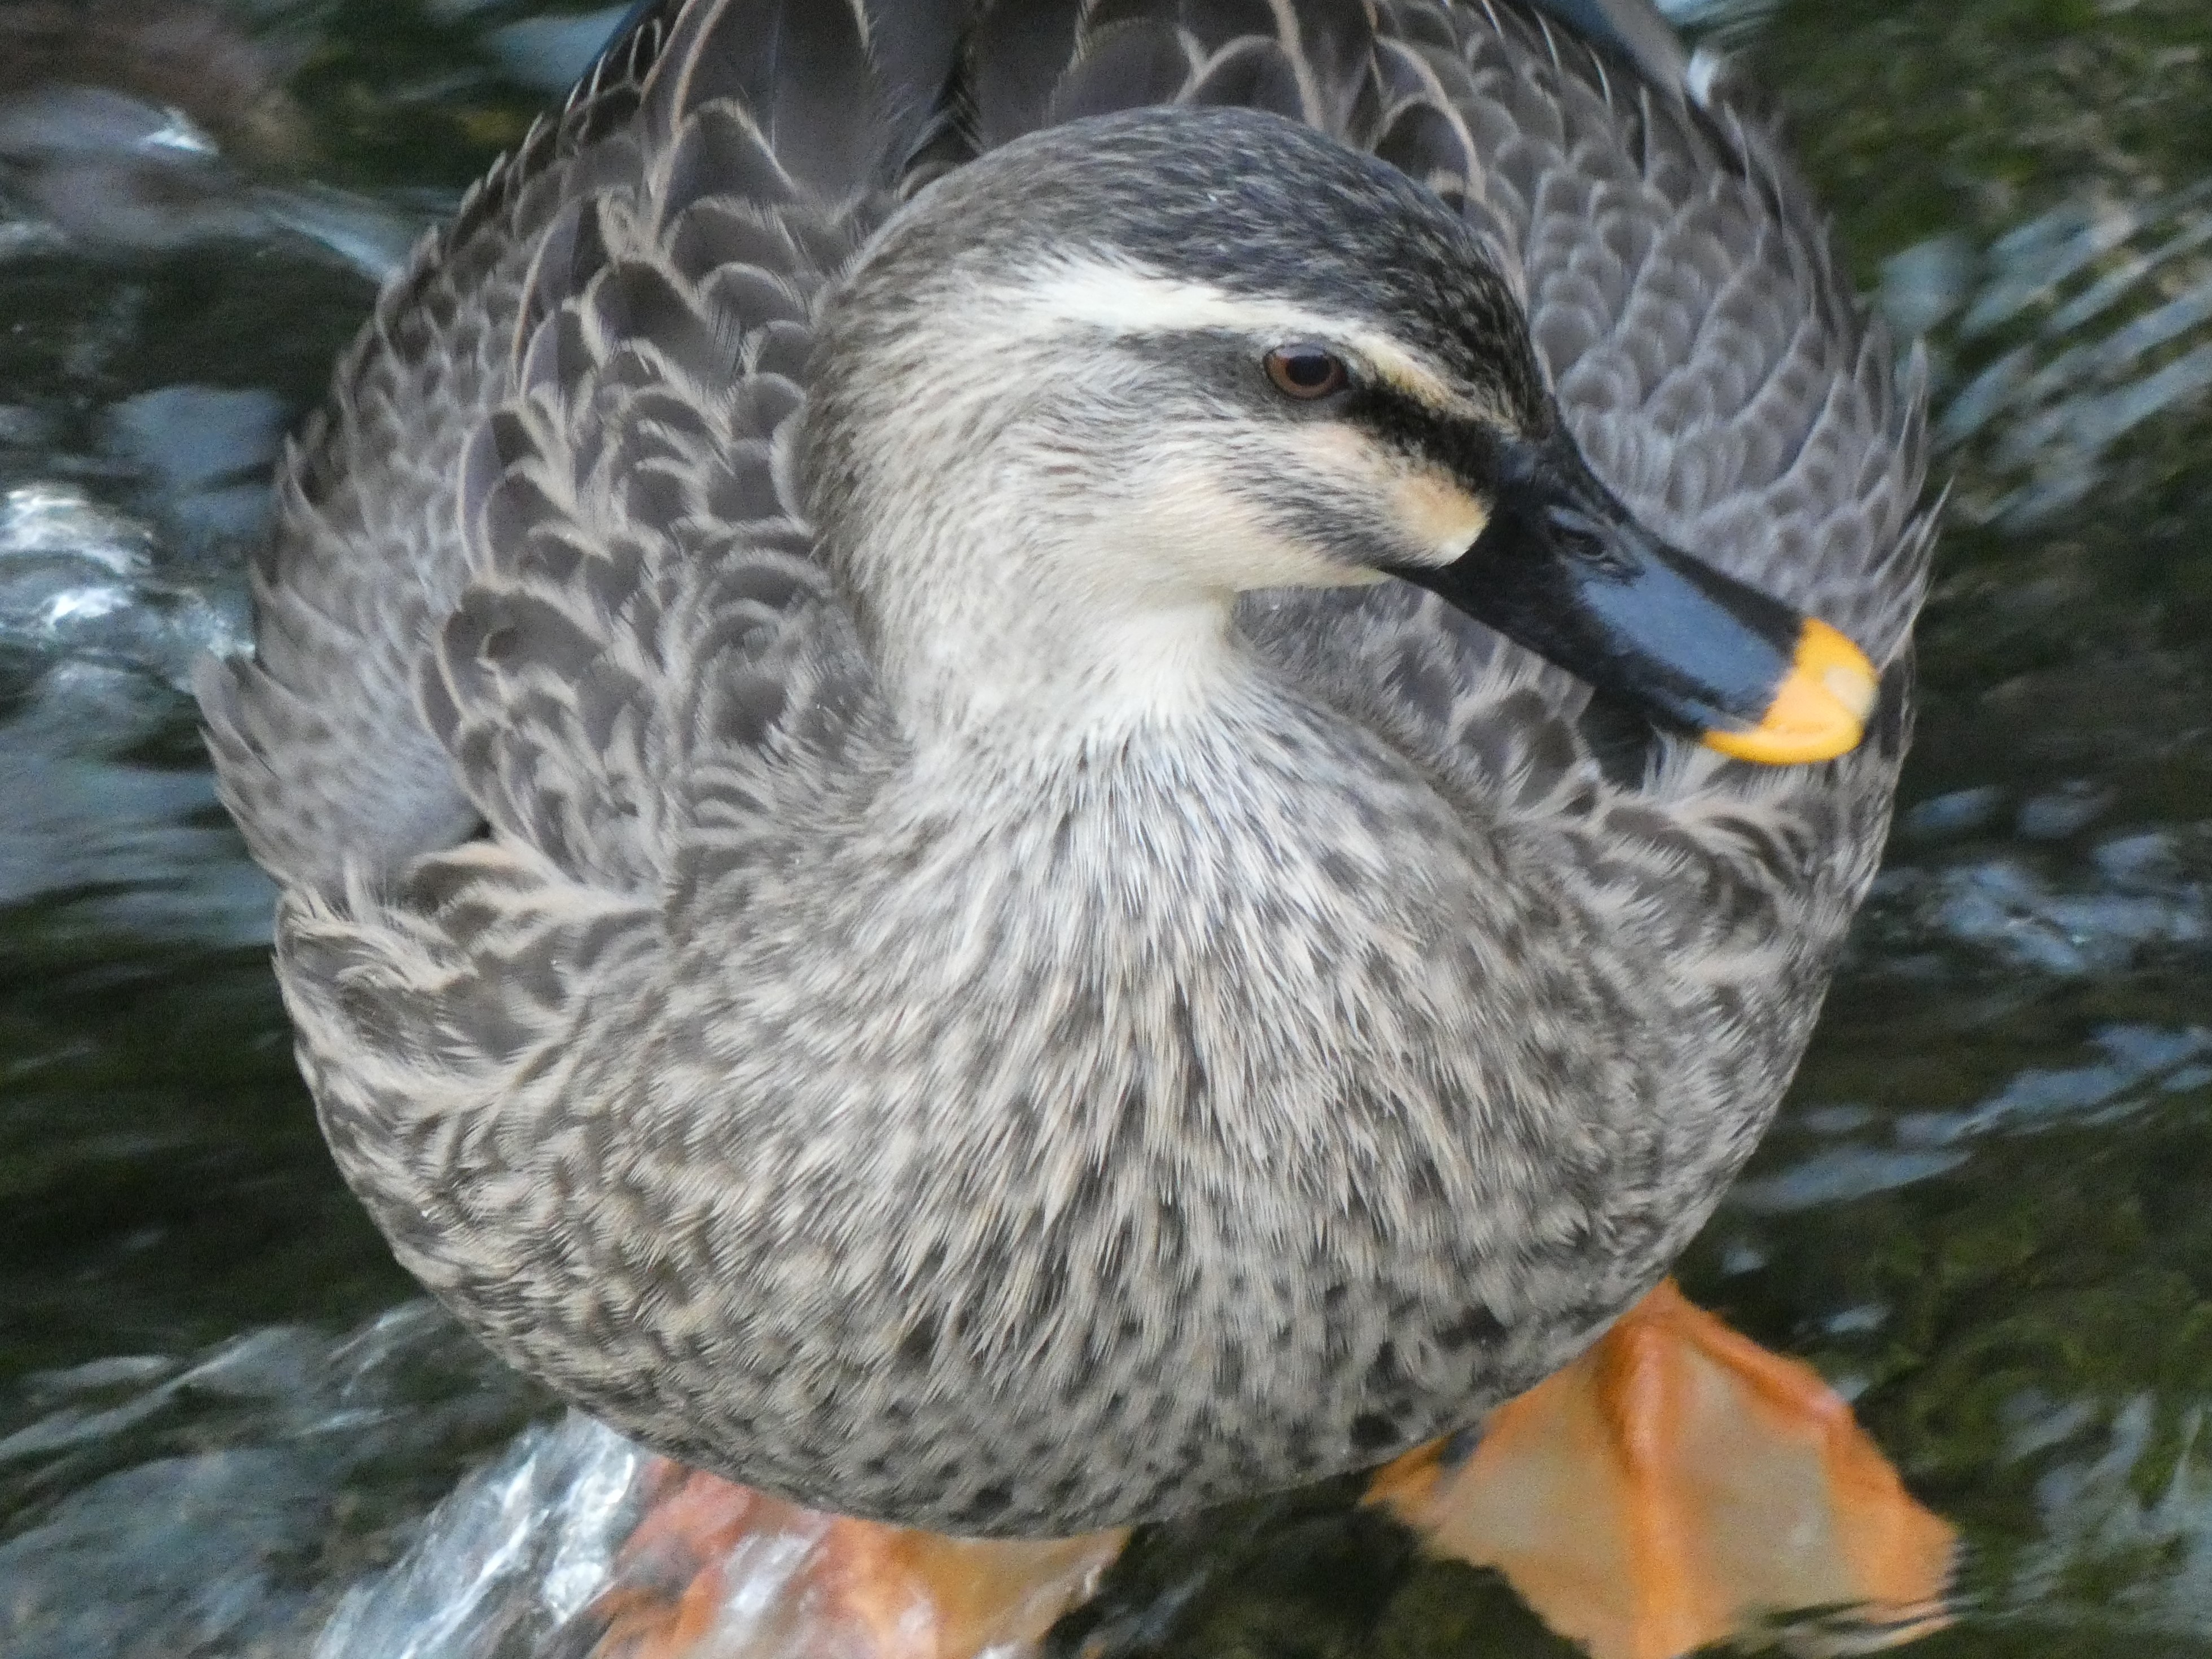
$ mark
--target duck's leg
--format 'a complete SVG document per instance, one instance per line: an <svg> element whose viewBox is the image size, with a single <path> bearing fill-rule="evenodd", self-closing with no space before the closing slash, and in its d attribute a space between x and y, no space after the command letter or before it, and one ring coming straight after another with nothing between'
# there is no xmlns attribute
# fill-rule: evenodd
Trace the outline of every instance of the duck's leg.
<svg viewBox="0 0 2212 1659"><path fill-rule="evenodd" d="M1901 1640L1936 1623L1954 1552L1953 1529L1913 1499L1844 1402L1808 1365L1771 1353L1690 1304L1669 1281L1653 1291L1574 1364L1494 1412L1463 1459L1450 1441L1416 1450L1378 1473L1368 1494L1419 1531L1432 1550L1499 1570L1553 1629L1586 1644L1596 1659L1667 1659L1752 1628L1771 1615L1817 1607L1850 1608L1871 1628Z"/></svg>
<svg viewBox="0 0 2212 1659"><path fill-rule="evenodd" d="M1127 1540L1122 1531L1039 1542L962 1540L811 1511L709 1475L661 1462L653 1471L644 1516L620 1548L607 1586L563 1633L562 1650L599 1659L971 1659L988 1650L994 1659L1026 1655L1061 1613L1086 1596Z"/></svg>
<svg viewBox="0 0 2212 1659"><path fill-rule="evenodd" d="M1860 1647L1881 1626L1902 1638L1936 1623L1955 1544L1950 1528L1913 1500L1841 1400L1806 1365L1770 1353L1688 1303L1663 1285L1571 1367L1493 1413L1468 1455L1443 1442L1407 1455L1376 1475L1368 1495L1415 1528L1434 1551L1500 1570L1538 1614L1601 1659L1668 1659L1753 1627L1766 1615L1818 1607L1856 1609ZM597 1659L968 1659L1026 1655L1059 1615L1086 1596L1127 1540L1120 1531L1038 1543L959 1540L812 1512L714 1478L661 1463L643 1518L621 1547L608 1587L576 1620L562 1650Z"/></svg>

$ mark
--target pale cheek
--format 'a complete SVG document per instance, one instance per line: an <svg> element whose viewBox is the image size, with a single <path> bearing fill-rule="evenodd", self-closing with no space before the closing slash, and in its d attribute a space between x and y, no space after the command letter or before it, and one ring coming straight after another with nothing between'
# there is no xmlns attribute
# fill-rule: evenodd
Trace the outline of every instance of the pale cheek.
<svg viewBox="0 0 2212 1659"><path fill-rule="evenodd" d="M1480 536L1489 520L1488 504L1445 477L1433 471L1419 471L1402 473L1391 489L1392 507L1411 544L1428 552L1438 564L1452 562L1466 552Z"/></svg>
<svg viewBox="0 0 2212 1659"><path fill-rule="evenodd" d="M1290 538L1248 497L1226 487L1217 465L1163 469L1159 489L1150 503L1156 535L1181 567L1205 584L1237 592L1276 586L1333 585L1356 579L1356 573Z"/></svg>
<svg viewBox="0 0 2212 1659"><path fill-rule="evenodd" d="M1489 520L1488 503L1434 468L1412 465L1358 431L1340 425L1316 425L1296 434L1291 443L1309 466L1336 479L1346 499L1374 501L1413 557L1446 564L1462 556L1480 536Z"/></svg>
<svg viewBox="0 0 2212 1659"><path fill-rule="evenodd" d="M1242 441L1226 441L1217 427L1194 434L1168 428L1129 456L1120 494L1121 580L1140 580L1145 573L1223 590L1358 585L1377 580L1373 569L1335 556L1293 532L1255 495L1273 477L1307 501L1336 499L1345 520L1335 530L1364 526L1377 560L1449 563L1474 544L1487 521L1487 504L1435 469L1412 465L1362 434L1341 425L1317 422L1299 431L1241 434Z"/></svg>
<svg viewBox="0 0 2212 1659"><path fill-rule="evenodd" d="M1193 430L1167 425L1127 457L1120 489L1122 542L1133 563L1152 564L1165 579L1224 592L1277 586L1334 585L1353 579L1352 573L1285 531L1278 515L1268 514L1263 492L1285 471L1280 447L1266 434L1227 433L1211 422Z"/></svg>

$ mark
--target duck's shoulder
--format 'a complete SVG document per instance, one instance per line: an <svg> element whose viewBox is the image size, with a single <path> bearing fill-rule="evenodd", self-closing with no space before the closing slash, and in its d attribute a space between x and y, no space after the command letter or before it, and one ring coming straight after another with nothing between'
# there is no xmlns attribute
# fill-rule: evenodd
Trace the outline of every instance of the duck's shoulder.
<svg viewBox="0 0 2212 1659"><path fill-rule="evenodd" d="M641 0L561 112L505 170L511 184L639 111L664 138L693 110L720 100L744 108L793 175L829 191L899 181L906 189L1027 132L1097 114L1158 105L1236 105L1302 120L1428 175L1453 149L1498 137L1497 121L1542 134L1563 130L1562 86L1587 87L1625 124L1646 120L1645 90L1708 121L1711 93L1661 14L1645 0ZM1680 135L1662 118L1636 137L1658 151L1682 148Z"/></svg>
<svg viewBox="0 0 2212 1659"><path fill-rule="evenodd" d="M1659 732L1638 714L1425 593L1395 586L1322 592L1288 590L1249 596L1239 611L1240 627L1256 651L1312 697L1372 732L1419 771L1456 811L1515 845L1520 866L1556 884L1575 908L1607 917L1680 964L1826 960L1875 874L1912 715L1912 659L1908 647L1889 666L1864 741L1846 757L1814 766L1763 768L1729 760L1687 738Z"/></svg>

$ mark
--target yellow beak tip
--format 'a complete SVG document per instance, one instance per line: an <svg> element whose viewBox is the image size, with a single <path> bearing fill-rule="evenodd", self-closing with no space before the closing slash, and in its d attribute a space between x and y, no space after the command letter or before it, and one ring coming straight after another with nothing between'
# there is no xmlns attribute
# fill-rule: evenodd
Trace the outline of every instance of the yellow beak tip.
<svg viewBox="0 0 2212 1659"><path fill-rule="evenodd" d="M1750 728L1708 730L1700 739L1709 747L1736 758L1771 765L1808 763L1838 757L1858 745L1879 695L1879 676L1863 652L1839 631L1810 617L1803 624L1790 665L1759 724Z"/></svg>

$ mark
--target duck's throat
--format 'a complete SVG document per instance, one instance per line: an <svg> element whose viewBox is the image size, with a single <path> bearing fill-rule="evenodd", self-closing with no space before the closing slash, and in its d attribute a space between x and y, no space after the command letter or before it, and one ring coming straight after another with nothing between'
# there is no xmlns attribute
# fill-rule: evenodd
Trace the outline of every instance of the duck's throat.
<svg viewBox="0 0 2212 1659"><path fill-rule="evenodd" d="M1049 754L1112 744L1144 732L1170 731L1208 720L1251 678L1255 666L1233 635L1233 593L1158 583L1121 583L1067 576L1060 561L1041 561L1012 574L986 561L942 561L933 573L913 570L873 584L867 608L882 684L916 740L956 739Z"/></svg>

